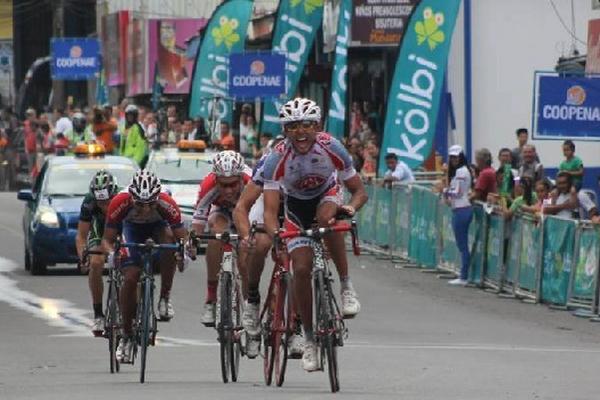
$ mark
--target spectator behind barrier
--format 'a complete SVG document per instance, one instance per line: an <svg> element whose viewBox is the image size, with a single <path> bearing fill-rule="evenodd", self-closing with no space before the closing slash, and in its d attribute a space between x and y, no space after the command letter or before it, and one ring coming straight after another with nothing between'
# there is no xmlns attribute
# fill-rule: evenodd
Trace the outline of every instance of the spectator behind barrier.
<svg viewBox="0 0 600 400"><path fill-rule="evenodd" d="M575 156L575 144L570 140L565 140L562 146L563 154L565 156L565 160L560 163L559 167L559 171L564 172L570 175L572 179L573 185L577 191L581 190L584 173L584 168L582 160L579 157Z"/></svg>
<svg viewBox="0 0 600 400"><path fill-rule="evenodd" d="M572 179L570 174L565 172L561 172L557 175L556 184L556 188L552 191L550 196L551 200L551 203L543 208L543 213L547 215L553 215L564 218L573 218L573 211L577 210L578 206L577 192L572 183Z"/></svg>
<svg viewBox="0 0 600 400"><path fill-rule="evenodd" d="M515 198L509 208L504 203L503 207L503 212L506 218L510 219L518 212L526 212L534 207L537 201L537 195L533 189L533 182L530 178L526 177L518 180L519 184L515 188Z"/></svg>
<svg viewBox="0 0 600 400"><path fill-rule="evenodd" d="M543 165L537 160L537 156L536 149L534 145L524 145L522 151L522 160L521 165L519 169L519 178L528 177L537 182L538 181L544 179L545 175Z"/></svg>
<svg viewBox="0 0 600 400"><path fill-rule="evenodd" d="M490 151L484 148L477 151L475 155L476 167L479 172L478 173L474 189L470 197L474 201L488 202L488 194L495 194L497 191L497 186L496 173L492 167L492 157Z"/></svg>
<svg viewBox="0 0 600 400"><path fill-rule="evenodd" d="M388 153L385 157L385 161L388 168L384 175L384 184L390 185L394 182L403 183L411 183L415 180L411 169L403 161L399 160L397 155L393 153Z"/></svg>
<svg viewBox="0 0 600 400"><path fill-rule="evenodd" d="M512 168L512 155L511 150L507 148L504 148L499 151L498 158L500 165L496 172L498 187L498 193L501 199L503 199L507 207L510 206L513 199L514 183L514 178L518 175L518 171Z"/></svg>

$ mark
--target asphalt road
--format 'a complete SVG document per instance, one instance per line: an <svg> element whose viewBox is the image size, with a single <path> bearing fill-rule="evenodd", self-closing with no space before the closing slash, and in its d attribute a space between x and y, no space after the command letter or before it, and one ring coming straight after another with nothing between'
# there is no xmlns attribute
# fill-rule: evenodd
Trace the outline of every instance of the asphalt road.
<svg viewBox="0 0 600 400"><path fill-rule="evenodd" d="M138 384L139 367L123 366L121 374L111 375L108 370L108 354L105 340L91 337L88 326L92 317L86 277L76 275L71 265L50 270L47 276L31 277L23 269L22 205L13 193L1 193L0 198L0 399L182 399L238 399L242 398L279 399L321 399L330 396L361 399L383 398L398 399L597 399L600 391L600 326L559 311L506 299L475 289L449 287L434 275L397 267L368 255L352 259L351 273L364 307L358 318L349 322L350 336L346 346L339 351L341 393L331 396L326 373L303 373L299 361L291 361L283 388L264 387L262 375L262 359L241 361L239 383L222 384L215 331L204 327L199 323L204 289L204 262L198 262L183 274L177 274L173 294L176 316L172 322L159 325L161 342L150 350L146 385Z"/></svg>

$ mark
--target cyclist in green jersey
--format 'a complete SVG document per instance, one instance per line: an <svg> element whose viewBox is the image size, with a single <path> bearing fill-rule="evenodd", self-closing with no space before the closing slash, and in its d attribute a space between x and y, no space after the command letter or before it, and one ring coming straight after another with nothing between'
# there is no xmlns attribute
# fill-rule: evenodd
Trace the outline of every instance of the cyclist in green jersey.
<svg viewBox="0 0 600 400"><path fill-rule="evenodd" d="M83 274L89 271L89 286L92 298L94 314L94 322L92 328L92 334L97 337L102 336L104 329L104 317L102 308L103 288L102 276L106 257L102 254L90 254L88 259L84 260L84 250L93 251L101 251L101 243L103 235L106 211L111 200L119 191L116 180L107 170L99 170L92 179L89 192L85 197L82 204L76 239L76 246Z"/></svg>

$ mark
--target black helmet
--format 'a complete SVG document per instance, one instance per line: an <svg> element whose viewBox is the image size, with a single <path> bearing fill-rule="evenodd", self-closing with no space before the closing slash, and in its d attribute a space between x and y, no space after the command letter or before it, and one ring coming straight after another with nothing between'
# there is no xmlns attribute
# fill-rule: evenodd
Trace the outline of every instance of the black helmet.
<svg viewBox="0 0 600 400"><path fill-rule="evenodd" d="M113 175L103 169L96 172L90 183L90 191L96 200L108 200L118 193L119 189L116 180Z"/></svg>

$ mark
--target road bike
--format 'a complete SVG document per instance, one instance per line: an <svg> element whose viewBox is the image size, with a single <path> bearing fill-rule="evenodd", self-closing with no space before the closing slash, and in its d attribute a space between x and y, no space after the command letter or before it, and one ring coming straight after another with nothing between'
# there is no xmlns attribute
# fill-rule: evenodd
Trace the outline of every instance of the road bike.
<svg viewBox="0 0 600 400"><path fill-rule="evenodd" d="M216 234L204 234L198 235L193 230L190 234L190 240L197 249L199 241L218 240L223 243L223 253L219 275L217 292L216 315L216 321L215 326L218 333L218 340L220 344L220 360L223 383L228 383L229 377L233 383L237 381L239 370L239 361L241 356L245 351L245 346L242 342L246 339L241 323L243 299L241 285L241 277L238 270L236 246L240 236L227 232Z"/></svg>
<svg viewBox="0 0 600 400"><path fill-rule="evenodd" d="M283 241L277 241L272 250L272 258L274 262L274 266L265 302L261 311L260 318L262 330L262 343L264 347L264 377L266 385L271 385L274 373L276 386L283 386L288 356L288 342L296 329L296 317L293 306L292 278L289 260ZM254 222L251 229L251 238L257 233L265 233L265 229L257 227Z"/></svg>
<svg viewBox="0 0 600 400"><path fill-rule="evenodd" d="M119 341L121 337L121 315L119 297L122 284L122 276L120 270L116 264L117 260L114 257L107 267L107 296L105 306L105 314L104 337L108 339L109 357L110 373L120 372L120 364L116 356L116 352ZM105 255L104 252L96 250L89 250L85 248L82 253L82 261L80 267L89 270L89 255Z"/></svg>
<svg viewBox="0 0 600 400"><path fill-rule="evenodd" d="M177 251L183 260L184 248L182 240L175 244L157 244L150 238L143 243L130 243L117 241L115 247L115 254L119 254L119 248L137 249L141 251L142 255L142 270L140 278L140 286L135 323L135 336L131 362L133 365L139 349L140 353L140 383L145 383L145 376L147 360L147 352L149 345L155 345L157 331L157 319L154 307L154 294L155 286L153 270L152 266L154 255L162 251Z"/></svg>
<svg viewBox="0 0 600 400"><path fill-rule="evenodd" d="M356 256L360 255L356 223L353 219L350 224L341 222L329 227L304 230L291 230L280 232L276 236L276 241L281 241L297 237L304 237L310 239L313 252L313 270L312 274L315 317L315 336L319 357L319 370L324 371L326 362L332 392L340 391L339 374L339 367L337 357L337 348L342 347L348 332L336 298L332 289L332 275L322 239L327 235L334 232L351 232L353 252Z"/></svg>

